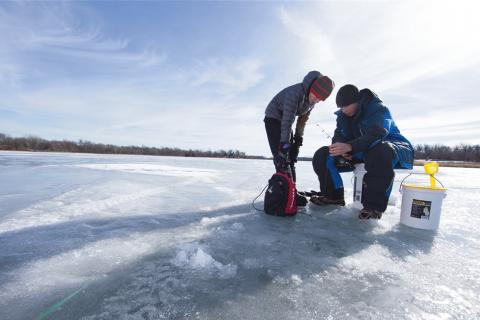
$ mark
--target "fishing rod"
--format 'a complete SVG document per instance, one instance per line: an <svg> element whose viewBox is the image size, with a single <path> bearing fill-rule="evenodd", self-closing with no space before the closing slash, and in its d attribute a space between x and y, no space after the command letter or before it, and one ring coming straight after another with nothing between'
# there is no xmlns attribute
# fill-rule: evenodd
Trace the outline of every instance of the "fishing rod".
<svg viewBox="0 0 480 320"><path fill-rule="evenodd" d="M332 139L331 135L321 126L320 127L320 123L316 123L318 124L315 124L315 126L319 127L322 132L328 139Z"/></svg>

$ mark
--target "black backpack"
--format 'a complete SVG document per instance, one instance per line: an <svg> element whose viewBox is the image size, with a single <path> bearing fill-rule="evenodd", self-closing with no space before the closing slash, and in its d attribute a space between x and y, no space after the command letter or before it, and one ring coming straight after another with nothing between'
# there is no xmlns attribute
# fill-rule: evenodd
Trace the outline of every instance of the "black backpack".
<svg viewBox="0 0 480 320"><path fill-rule="evenodd" d="M295 184L288 174L282 172L278 172L273 175L269 181L268 187L265 193L264 208L266 214L279 216L293 216L297 214L296 195L296 191Z"/></svg>

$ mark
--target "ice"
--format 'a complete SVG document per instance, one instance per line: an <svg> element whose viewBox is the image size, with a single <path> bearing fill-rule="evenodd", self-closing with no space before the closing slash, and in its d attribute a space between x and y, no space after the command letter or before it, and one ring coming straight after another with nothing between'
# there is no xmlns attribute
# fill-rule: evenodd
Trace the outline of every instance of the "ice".
<svg viewBox="0 0 480 320"><path fill-rule="evenodd" d="M128 163L124 164L83 164L77 165L78 167L94 169L99 170L106 170L123 172L132 173L136 173L157 175L172 176L177 177L202 178L209 178L215 176L216 170L207 169L191 168L181 168L173 166L164 165L148 164L131 164Z"/></svg>
<svg viewBox="0 0 480 320"><path fill-rule="evenodd" d="M0 152L0 319L34 319L48 311L48 318L57 319L474 319L480 318L480 245L478 203L480 195L480 169L441 168L437 177L448 189L443 205L440 227L437 232L414 229L399 224L401 200L399 184L409 172L397 172L388 209L380 221L358 221L358 210L352 206L352 174L342 174L346 190L347 206L340 208L309 205L292 218L271 217L253 209L251 203L273 173L272 161L48 153ZM303 190L318 189L318 184L310 163L297 163L298 187ZM415 174L407 178L408 183L429 184L425 175ZM262 208L262 196L255 206Z"/></svg>
<svg viewBox="0 0 480 320"><path fill-rule="evenodd" d="M223 279L235 277L237 270L237 266L231 264L225 265L215 260L212 256L207 253L200 247L190 245L180 250L172 261L173 265L180 267L207 271L218 275L218 277Z"/></svg>

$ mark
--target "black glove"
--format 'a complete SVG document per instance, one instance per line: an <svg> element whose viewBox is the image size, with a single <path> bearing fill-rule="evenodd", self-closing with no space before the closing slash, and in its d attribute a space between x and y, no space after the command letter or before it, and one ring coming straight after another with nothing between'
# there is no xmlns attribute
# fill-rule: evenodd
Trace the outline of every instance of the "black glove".
<svg viewBox="0 0 480 320"><path fill-rule="evenodd" d="M288 162L288 153L290 148L290 144L281 142L278 149L277 155L275 155L274 159L274 163L277 169L278 170L285 171L287 170Z"/></svg>
<svg viewBox="0 0 480 320"><path fill-rule="evenodd" d="M290 154L290 161L291 159L292 163L296 163L298 159L299 151L301 145L302 147L303 141L303 137L299 136L294 136L293 143L290 149L289 156Z"/></svg>
<svg viewBox="0 0 480 320"><path fill-rule="evenodd" d="M299 147L303 145L303 138L304 137L300 136L295 135L293 141L294 141L293 143Z"/></svg>
<svg viewBox="0 0 480 320"><path fill-rule="evenodd" d="M299 151L299 146L298 146L295 144L294 143L291 147L289 154L291 162L294 163L296 163L298 159Z"/></svg>

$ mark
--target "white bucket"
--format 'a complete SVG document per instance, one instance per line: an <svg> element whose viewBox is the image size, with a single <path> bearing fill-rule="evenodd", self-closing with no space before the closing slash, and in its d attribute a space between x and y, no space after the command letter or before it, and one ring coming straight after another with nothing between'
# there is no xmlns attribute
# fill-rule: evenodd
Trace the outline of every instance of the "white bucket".
<svg viewBox="0 0 480 320"><path fill-rule="evenodd" d="M353 206L356 208L361 209L364 207L363 206L361 202L362 198L363 184L363 179L366 172L365 168L364 163L357 163L359 164L355 164L355 168L353 172L354 176L353 187Z"/></svg>
<svg viewBox="0 0 480 320"><path fill-rule="evenodd" d="M400 222L405 225L415 228L421 229L434 230L438 229L440 221L442 202L446 195L446 188L432 188L401 184L400 192L402 193L401 215Z"/></svg>

